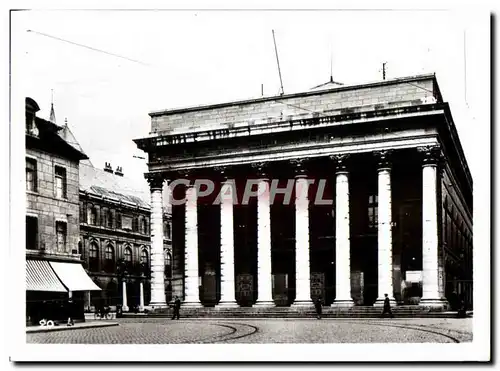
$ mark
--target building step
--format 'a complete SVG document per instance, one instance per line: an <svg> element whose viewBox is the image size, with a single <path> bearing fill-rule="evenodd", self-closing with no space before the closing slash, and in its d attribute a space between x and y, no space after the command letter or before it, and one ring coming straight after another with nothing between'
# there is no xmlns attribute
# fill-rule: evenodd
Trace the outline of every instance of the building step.
<svg viewBox="0 0 500 371"><path fill-rule="evenodd" d="M205 308L181 308L180 315L184 318L294 318L315 317L317 312L312 308L308 308L300 309L288 307L258 308L247 307L245 308ZM322 313L323 318L379 318L383 308L373 307L360 307L340 308L324 307ZM418 306L399 306L391 308L394 316L401 318L429 317L442 318L451 318L457 316L457 312L433 311L428 308ZM173 315L173 310L168 308L146 313L124 313L123 316L127 318L169 318ZM467 314L471 316L472 312Z"/></svg>

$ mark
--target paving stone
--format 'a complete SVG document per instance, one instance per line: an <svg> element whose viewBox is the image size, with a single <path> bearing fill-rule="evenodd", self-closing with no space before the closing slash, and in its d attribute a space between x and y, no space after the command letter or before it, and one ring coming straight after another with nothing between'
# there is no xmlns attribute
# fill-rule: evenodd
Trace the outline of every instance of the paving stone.
<svg viewBox="0 0 500 371"><path fill-rule="evenodd" d="M132 318L118 320L119 326L113 327L78 329L66 331L27 334L27 343L56 344L162 344L189 343L361 343L424 343L431 342L448 343L472 341L472 322L471 318L461 319L418 318L414 319L324 319L318 320L313 318L305 319L199 319L173 320L162 318Z"/></svg>

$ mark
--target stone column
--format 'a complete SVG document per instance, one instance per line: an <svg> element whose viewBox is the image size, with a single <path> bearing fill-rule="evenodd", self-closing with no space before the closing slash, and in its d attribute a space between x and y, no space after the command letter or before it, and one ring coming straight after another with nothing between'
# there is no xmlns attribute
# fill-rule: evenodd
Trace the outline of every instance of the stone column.
<svg viewBox="0 0 500 371"><path fill-rule="evenodd" d="M221 227L220 232L220 239L221 279L221 299L216 307L238 307L235 297L235 277L234 254L233 205L233 193L235 185L234 181L229 181L226 176L221 185L220 196L220 223Z"/></svg>
<svg viewBox="0 0 500 371"><path fill-rule="evenodd" d="M143 312L144 310L144 292L143 281L140 281L140 287L139 285L140 291L140 296L139 311Z"/></svg>
<svg viewBox="0 0 500 371"><path fill-rule="evenodd" d="M199 277L198 254L197 201L197 193L192 183L186 187L185 204L185 296L183 306L196 307L202 307L199 297Z"/></svg>
<svg viewBox="0 0 500 371"><path fill-rule="evenodd" d="M440 150L438 146L417 148L424 155L422 171L422 257L423 274L422 295L419 305L429 307L443 307L447 304L445 300L439 293L439 271L438 250L439 246L438 233L437 202L437 170L440 154Z"/></svg>
<svg viewBox="0 0 500 371"><path fill-rule="evenodd" d="M125 312L129 311L129 309L127 301L127 284L125 278L122 282L122 311Z"/></svg>
<svg viewBox="0 0 500 371"><path fill-rule="evenodd" d="M349 191L348 172L346 166L346 162L348 159L348 154L330 156L336 165L336 186L335 219L335 246L336 250L335 259L336 285L336 296L334 301L330 306L337 307L349 307L354 305L351 295L351 279L350 256L350 224L349 201Z"/></svg>
<svg viewBox="0 0 500 371"><path fill-rule="evenodd" d="M295 189L295 254L296 276L296 296L292 306L297 307L308 307L314 305L311 299L310 278L310 260L309 251L310 247L309 240L309 202L308 195L309 183L305 173L304 165L302 160L294 161L296 174Z"/></svg>
<svg viewBox="0 0 500 371"><path fill-rule="evenodd" d="M379 160L378 167L378 298L373 306L383 306L386 293L392 306L396 304L393 292L393 268L392 245L392 202L391 179L391 166L389 158L392 153L389 151L381 151L375 153Z"/></svg>
<svg viewBox="0 0 500 371"><path fill-rule="evenodd" d="M275 307L272 294L272 276L271 253L271 217L270 213L269 180L263 172L262 166L260 166L259 171L261 179L259 180L258 187L257 214L257 250L258 248L257 258L258 292L256 306L265 307Z"/></svg>
<svg viewBox="0 0 500 371"><path fill-rule="evenodd" d="M164 272L163 233L163 184L165 180L162 174L147 174L147 179L150 185L151 193L151 223L150 227L151 233L151 300L149 304L152 308L162 308L167 307L165 295Z"/></svg>

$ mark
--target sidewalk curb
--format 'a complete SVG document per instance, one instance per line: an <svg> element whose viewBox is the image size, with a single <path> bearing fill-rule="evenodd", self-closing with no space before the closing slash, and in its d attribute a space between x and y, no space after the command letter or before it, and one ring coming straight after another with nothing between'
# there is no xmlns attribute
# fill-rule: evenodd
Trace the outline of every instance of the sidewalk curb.
<svg viewBox="0 0 500 371"><path fill-rule="evenodd" d="M33 328L26 328L26 334L37 333L41 333L59 331L69 331L82 329L97 328L108 327L119 326L119 323L115 322L103 322L105 323L91 324L79 326L67 326L65 325L55 326L51 328L43 328L39 327Z"/></svg>

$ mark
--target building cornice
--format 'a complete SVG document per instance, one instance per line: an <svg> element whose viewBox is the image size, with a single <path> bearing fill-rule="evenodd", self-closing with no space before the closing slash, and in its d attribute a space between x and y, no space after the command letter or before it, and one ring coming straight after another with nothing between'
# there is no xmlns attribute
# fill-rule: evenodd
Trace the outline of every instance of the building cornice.
<svg viewBox="0 0 500 371"><path fill-rule="evenodd" d="M444 115L443 104L421 104L400 107L356 112L350 112L346 108L346 113L334 115L330 113L325 113L321 116L307 115L297 119L273 121L271 122L264 120L260 123L255 123L250 126L246 123L229 128L172 134L157 135L141 139L134 139L139 148L146 150L164 146L184 145L190 143L212 141L216 139L227 139L260 135L272 134L282 132L287 132L317 128L331 127L343 125L351 125L370 122L377 122L389 120L437 115Z"/></svg>
<svg viewBox="0 0 500 371"><path fill-rule="evenodd" d="M137 210L149 213L151 212L150 208L146 208L130 202L124 200L120 200L116 198L107 197L102 195L91 192L87 190L80 189L79 192L80 199L85 198L107 204L112 204L116 206L120 206L132 210L137 211Z"/></svg>
<svg viewBox="0 0 500 371"><path fill-rule="evenodd" d="M441 94L437 85L435 74L422 74L424 75L419 75L379 81L354 85L343 85L329 89L303 92L277 96L261 97L253 99L234 101L229 102L180 108L155 111L148 113L151 117L176 114L221 108L237 105L245 105L278 100L283 100L317 95L318 96L335 92L354 90L405 83L409 83L419 81L433 79L435 85L436 93L438 97L438 101L442 100Z"/></svg>
<svg viewBox="0 0 500 371"><path fill-rule="evenodd" d="M181 159L177 160L171 159L166 164L161 161L147 164L151 172L174 172L182 170L204 168L211 168L215 166L231 166L248 165L252 163L286 161L304 157L314 158L342 154L364 153L391 149L395 150L434 145L438 144L437 131L430 132L422 130L419 134L411 133L405 136L390 138L383 134L375 135L371 138L362 137L347 143L343 138L331 137L329 141L313 143L309 142L299 145L294 145L287 148L280 146L275 147L257 148L252 151L245 150L238 153L225 151L219 154L193 159Z"/></svg>

